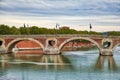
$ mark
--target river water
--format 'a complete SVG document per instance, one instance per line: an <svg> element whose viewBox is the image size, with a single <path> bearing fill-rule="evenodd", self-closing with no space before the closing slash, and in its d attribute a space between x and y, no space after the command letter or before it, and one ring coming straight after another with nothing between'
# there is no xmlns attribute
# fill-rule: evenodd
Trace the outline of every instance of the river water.
<svg viewBox="0 0 120 80"><path fill-rule="evenodd" d="M114 51L114 56L99 56L99 51L95 49L87 51L75 51L63 52L63 54L61 55L50 55L32 54L19 54L15 53L11 54L3 55L0 56L0 80L120 80L120 51L119 53L120 47L117 47Z"/></svg>

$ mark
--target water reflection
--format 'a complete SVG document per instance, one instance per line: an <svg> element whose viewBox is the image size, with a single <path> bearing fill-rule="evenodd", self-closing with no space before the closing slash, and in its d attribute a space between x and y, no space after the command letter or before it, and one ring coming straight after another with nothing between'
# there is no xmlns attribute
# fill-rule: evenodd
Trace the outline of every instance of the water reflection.
<svg viewBox="0 0 120 80"><path fill-rule="evenodd" d="M1 55L0 58L0 80L118 80L120 79L119 74L119 66L120 58L119 60L120 55L119 55L116 57L115 55L113 59L113 56L99 56L98 58L98 54L93 53L90 51L85 53L81 52L73 52L73 54L71 53L63 55L51 55L33 54L17 54ZM115 61L114 59L115 57ZM117 65L115 64L117 63ZM115 62L116 60L116 63Z"/></svg>
<svg viewBox="0 0 120 80"><path fill-rule="evenodd" d="M22 65L23 69L25 66L31 67L35 66L33 67L37 68L44 70L49 69L54 69L54 70L58 69L62 70L66 70L66 68L69 69L73 68L68 58L62 55L42 55L38 54L40 55L34 54L10 54L8 55L4 55L0 56L0 66L1 68L5 68L7 67L8 69L8 66L17 66L18 68L18 65Z"/></svg>
<svg viewBox="0 0 120 80"><path fill-rule="evenodd" d="M60 69L65 70L67 68L72 68L72 66L68 58L62 55L44 55L40 58L40 62L43 63L44 67L43 65L43 68L48 69Z"/></svg>
<svg viewBox="0 0 120 80"><path fill-rule="evenodd" d="M40 55L34 54L10 54L8 55L1 55L0 58L0 80L41 80L41 78L43 78L42 80L48 80L49 77L56 78L58 76L57 73L57 72L61 71L66 72L66 71L70 71L74 70L73 67L70 62L68 58L62 55L42 55L38 54ZM47 79L44 79L45 78Z"/></svg>
<svg viewBox="0 0 120 80"><path fill-rule="evenodd" d="M116 70L117 68L117 66L113 57L114 56L99 56L95 67L97 68L95 69L102 69L106 68L110 70Z"/></svg>

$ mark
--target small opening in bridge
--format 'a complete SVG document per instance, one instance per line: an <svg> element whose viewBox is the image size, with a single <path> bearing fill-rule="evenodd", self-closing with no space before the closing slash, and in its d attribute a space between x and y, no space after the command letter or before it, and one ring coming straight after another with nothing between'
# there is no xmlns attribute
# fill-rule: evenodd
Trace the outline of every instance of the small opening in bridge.
<svg viewBox="0 0 120 80"><path fill-rule="evenodd" d="M105 48L109 48L111 44L111 42L105 41L107 42L103 42L103 47Z"/></svg>
<svg viewBox="0 0 120 80"><path fill-rule="evenodd" d="M1 46L3 42L1 40L0 42L0 46Z"/></svg>
<svg viewBox="0 0 120 80"><path fill-rule="evenodd" d="M54 46L55 45L55 41L53 40L51 40L48 42L50 46Z"/></svg>

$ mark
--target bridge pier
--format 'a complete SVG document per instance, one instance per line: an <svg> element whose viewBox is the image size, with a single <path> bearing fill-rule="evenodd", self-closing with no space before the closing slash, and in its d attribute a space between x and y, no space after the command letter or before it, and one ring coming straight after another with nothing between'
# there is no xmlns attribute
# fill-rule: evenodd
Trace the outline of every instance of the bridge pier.
<svg viewBox="0 0 120 80"><path fill-rule="evenodd" d="M46 41L46 45L45 50L44 49L45 54L59 54L60 52L57 45L57 39L54 37L50 38L49 37Z"/></svg>
<svg viewBox="0 0 120 80"><path fill-rule="evenodd" d="M6 53L6 50L5 45L1 45L3 46L0 46L0 53Z"/></svg>
<svg viewBox="0 0 120 80"><path fill-rule="evenodd" d="M113 52L112 49L102 49L100 55L105 56L113 56Z"/></svg>
<svg viewBox="0 0 120 80"><path fill-rule="evenodd" d="M47 47L46 47L44 51L45 54L59 54L61 52L57 49L59 48Z"/></svg>

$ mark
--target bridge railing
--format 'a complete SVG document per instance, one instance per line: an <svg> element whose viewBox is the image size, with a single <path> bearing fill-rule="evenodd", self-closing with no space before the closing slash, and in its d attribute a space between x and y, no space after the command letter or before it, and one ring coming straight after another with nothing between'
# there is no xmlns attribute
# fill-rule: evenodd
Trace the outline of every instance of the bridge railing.
<svg viewBox="0 0 120 80"><path fill-rule="evenodd" d="M101 37L99 38L107 37L114 38L119 37L120 39L120 36L108 36L100 35L96 35L82 34L56 34L58 35L50 34L41 34L39 35L0 35L0 38L26 38L33 37L31 38L38 37Z"/></svg>

